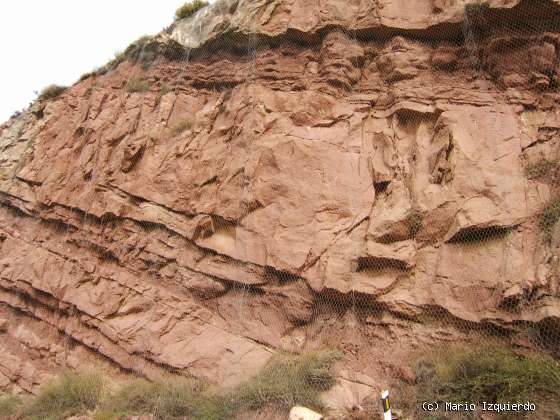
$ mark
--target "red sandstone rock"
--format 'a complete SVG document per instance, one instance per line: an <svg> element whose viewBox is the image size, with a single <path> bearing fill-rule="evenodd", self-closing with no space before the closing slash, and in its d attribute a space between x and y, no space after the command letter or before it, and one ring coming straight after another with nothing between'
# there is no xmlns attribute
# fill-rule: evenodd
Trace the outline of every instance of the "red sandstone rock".
<svg viewBox="0 0 560 420"><path fill-rule="evenodd" d="M377 376L378 347L445 342L463 334L455 325L470 325L473 330L491 323L514 333L519 322L549 326L558 335L560 292L558 277L558 233L547 243L535 219L556 188L541 179L528 179L523 165L559 152L558 71L560 36L545 19L547 10L558 11L558 1L542 1L542 11L527 8L528 1L490 1L482 21L465 22L465 1L321 1L221 2L212 10L176 24L169 35L158 36L159 59L147 69L129 59L110 72L81 81L53 100L37 103L27 112L3 125L0 134L0 315L19 319L0 326L0 387L33 392L42 378L85 355L154 378L170 369L221 384L235 383L259 370L276 350L300 350L333 341L362 363L352 369ZM174 45L170 38L194 49L188 62L163 53ZM131 74L150 83L149 91L130 93L124 88ZM484 27L472 45L463 27ZM541 30L528 35L519 29L538 19ZM259 50L252 49L251 30L259 37ZM69 338L77 350L65 351L65 337ZM507 17L512 27L492 26ZM160 96L163 83L176 88Z"/></svg>

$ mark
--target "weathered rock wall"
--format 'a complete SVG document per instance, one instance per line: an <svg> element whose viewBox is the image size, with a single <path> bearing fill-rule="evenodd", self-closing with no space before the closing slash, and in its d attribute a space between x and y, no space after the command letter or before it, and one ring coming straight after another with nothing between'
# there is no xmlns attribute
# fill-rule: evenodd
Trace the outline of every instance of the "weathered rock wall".
<svg viewBox="0 0 560 420"><path fill-rule="evenodd" d="M55 344L66 337L88 357L154 378L167 370L231 384L258 370L277 349L295 351L332 342L343 348L358 371L377 375L390 365L363 363L379 359L385 345L398 345L391 357L402 358L415 346L495 334L528 346L549 347L560 338L559 232L542 233L537 215L556 196L556 177L528 177L526 168L558 154L560 145L559 107L560 7L556 1L494 1L477 8L460 1L330 1L223 1L161 34L149 47L161 52L150 66L129 59L108 73L84 79L53 100L36 102L28 111L0 127L0 315L4 321L0 330L0 385L33 391L42 376L72 361L72 353ZM129 79L147 80L147 92L128 92Z"/></svg>

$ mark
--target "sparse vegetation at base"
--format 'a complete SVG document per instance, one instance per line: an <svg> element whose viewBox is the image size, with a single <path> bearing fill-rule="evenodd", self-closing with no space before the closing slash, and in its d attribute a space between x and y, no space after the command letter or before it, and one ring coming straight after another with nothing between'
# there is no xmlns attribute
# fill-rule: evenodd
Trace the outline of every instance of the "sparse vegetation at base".
<svg viewBox="0 0 560 420"><path fill-rule="evenodd" d="M77 415L90 415L96 420L116 420L130 416L151 414L157 420L170 419L217 420L234 418L240 413L273 407L286 412L294 405L303 405L313 408L321 408L320 393L335 385L334 364L343 357L339 351L328 349L304 355L277 355L258 374L237 386L229 388L211 387L195 379L181 378L169 378L156 383L141 379L133 380L110 392L105 379L97 373L65 373L42 387L38 395L22 401L17 397L0 397L0 408L23 420L34 420L45 419L58 420Z"/></svg>
<svg viewBox="0 0 560 420"><path fill-rule="evenodd" d="M0 414L1 414L7 417L15 416L20 413L23 407L23 401L20 397L13 395L0 395Z"/></svg>
<svg viewBox="0 0 560 420"><path fill-rule="evenodd" d="M542 210L539 216L539 224L541 228L544 232L549 233L557 222L560 220L560 199L554 199Z"/></svg>
<svg viewBox="0 0 560 420"><path fill-rule="evenodd" d="M192 416L198 400L203 388L199 382L186 379L174 379L163 382L150 382L140 379L128 383L104 401L95 416L96 420L113 419L133 415L153 414L158 419L165 419L182 418L186 416Z"/></svg>
<svg viewBox="0 0 560 420"><path fill-rule="evenodd" d="M471 402L480 404L484 402L491 403L523 403L528 401L560 415L560 363L552 358L540 356L520 356L508 349L497 345L485 345L476 347L452 347L444 351L436 352L421 358L416 362L415 369L417 380L416 388L420 394L417 400L428 401Z"/></svg>
<svg viewBox="0 0 560 420"><path fill-rule="evenodd" d="M36 420L48 418L53 420L64 419L71 416L81 414L94 409L101 400L103 396L104 386L104 379L100 374L93 372L79 373L66 372L59 377L48 382L42 387L38 395L31 401L25 404L23 411L23 418Z"/></svg>
<svg viewBox="0 0 560 420"><path fill-rule="evenodd" d="M186 3L177 9L175 13L175 17L177 20L189 17L201 9L209 5L208 1L200 0L193 0Z"/></svg>
<svg viewBox="0 0 560 420"><path fill-rule="evenodd" d="M150 86L149 82L148 81L132 78L127 82L126 86L126 90L131 93L141 92L145 92L149 90Z"/></svg>
<svg viewBox="0 0 560 420"><path fill-rule="evenodd" d="M53 99L57 97L64 92L67 88L64 86L57 85L55 84L51 84L43 89L39 94L39 99L42 100L46 100Z"/></svg>
<svg viewBox="0 0 560 420"><path fill-rule="evenodd" d="M288 410L296 404L318 409L322 407L319 398L320 393L329 389L335 384L335 377L332 371L332 367L336 361L341 360L341 353L335 350L324 350L324 351L298 357L290 356L279 356L264 368L262 372L251 380L241 386L236 393L243 407L256 409L271 405Z"/></svg>

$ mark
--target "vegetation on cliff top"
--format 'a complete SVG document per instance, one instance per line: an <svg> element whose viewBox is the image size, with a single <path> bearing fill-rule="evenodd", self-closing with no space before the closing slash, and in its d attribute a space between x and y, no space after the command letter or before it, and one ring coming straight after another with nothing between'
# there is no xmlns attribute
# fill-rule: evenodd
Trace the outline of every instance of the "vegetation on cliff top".
<svg viewBox="0 0 560 420"><path fill-rule="evenodd" d="M149 47L150 42L154 40L153 36L144 35L139 38L128 45L124 51L117 51L112 59L105 64L89 72L82 74L78 81L83 81L95 75L102 75L114 69L128 58L141 63L144 69L148 68L157 58L157 52ZM175 19L178 20L191 16L201 9L209 5L209 2L202 0L194 0L184 4L175 11Z"/></svg>
<svg viewBox="0 0 560 420"><path fill-rule="evenodd" d="M78 81L83 81L95 75L102 75L117 67L129 57L141 62L144 67L145 67L156 59L154 52L147 49L147 45L153 40L153 37L146 35L139 38L128 45L124 51L117 51L112 59L104 65L81 75Z"/></svg>
<svg viewBox="0 0 560 420"><path fill-rule="evenodd" d="M333 366L342 356L338 351L328 349L304 355L277 355L255 376L235 387L229 388L212 387L193 379L175 378L159 382L149 382L143 379L137 379L111 390L107 380L102 375L95 373L65 373L44 385L37 396L24 399L8 396L0 397L0 409L17 419L28 420L48 419L57 420L77 415L90 415L96 420L112 420L134 415L152 414L155 419L177 419L182 418L212 420L232 418L242 412L272 407L285 412L295 405L303 405L314 408L321 408L320 393L335 385Z"/></svg>
<svg viewBox="0 0 560 420"><path fill-rule="evenodd" d="M38 96L40 100L46 100L53 99L57 97L64 92L67 88L64 86L57 85L55 84L51 84L43 89L39 94L39 96Z"/></svg>
<svg viewBox="0 0 560 420"><path fill-rule="evenodd" d="M176 10L175 16L177 20L185 18L191 16L199 10L209 5L208 1L200 0L194 0L184 4Z"/></svg>

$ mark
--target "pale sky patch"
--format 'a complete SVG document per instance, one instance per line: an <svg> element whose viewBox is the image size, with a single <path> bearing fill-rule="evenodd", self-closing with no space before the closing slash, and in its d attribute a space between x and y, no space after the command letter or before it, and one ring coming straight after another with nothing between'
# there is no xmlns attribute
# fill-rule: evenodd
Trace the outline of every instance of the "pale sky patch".
<svg viewBox="0 0 560 420"><path fill-rule="evenodd" d="M185 0L98 0L94 1L74 0L18 0L0 2L0 38L2 42L2 61L0 77L0 124L9 118L14 111L24 109L36 96L33 91L38 91L50 84L71 85L84 73L102 65L114 57L115 52L124 50L131 42L144 35L154 35L173 21L175 11Z"/></svg>

